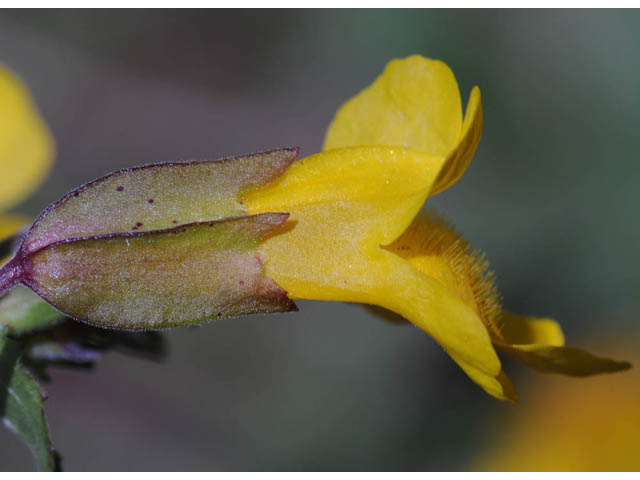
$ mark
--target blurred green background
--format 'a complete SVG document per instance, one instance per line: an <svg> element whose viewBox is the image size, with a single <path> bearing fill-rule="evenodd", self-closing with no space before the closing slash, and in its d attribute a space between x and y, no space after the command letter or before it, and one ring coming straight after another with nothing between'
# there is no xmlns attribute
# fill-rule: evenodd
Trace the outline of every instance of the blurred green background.
<svg viewBox="0 0 640 480"><path fill-rule="evenodd" d="M339 105L375 79L389 59L418 53L447 62L456 75L465 101L473 84L481 86L486 127L479 149L463 180L428 203L455 223L472 243L486 252L498 279L505 306L520 313L552 316L562 322L570 345L595 346L606 356L621 357L620 342L638 348L638 290L640 106L640 11L373 10L235 11L33 11L0 10L0 60L19 73L30 87L57 140L56 166L44 186L14 211L34 215L71 188L118 168L153 162L211 158L299 144L304 155L319 151L329 121ZM163 364L109 353L92 372L55 369L46 406L53 438L68 470L416 470L472 470L512 418L531 407L533 388L544 397L547 380L504 361L522 400L516 406L497 402L473 384L431 338L411 326L389 324L359 305L301 301L299 314L243 317L191 329L166 331L170 354ZM10 432L0 429L0 469L32 469L29 452Z"/></svg>

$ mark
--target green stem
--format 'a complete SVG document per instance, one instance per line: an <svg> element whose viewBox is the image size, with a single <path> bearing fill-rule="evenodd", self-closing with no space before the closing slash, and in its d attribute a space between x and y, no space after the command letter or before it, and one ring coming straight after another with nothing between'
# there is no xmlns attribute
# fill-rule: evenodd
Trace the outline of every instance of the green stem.
<svg viewBox="0 0 640 480"><path fill-rule="evenodd" d="M15 285L21 278L23 273L21 264L20 259L14 258L0 268L0 296L1 296Z"/></svg>

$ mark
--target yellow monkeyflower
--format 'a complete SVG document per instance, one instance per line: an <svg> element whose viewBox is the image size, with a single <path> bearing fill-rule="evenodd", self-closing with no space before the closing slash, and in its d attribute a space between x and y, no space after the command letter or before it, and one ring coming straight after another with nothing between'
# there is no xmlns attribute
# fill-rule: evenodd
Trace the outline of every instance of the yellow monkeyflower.
<svg viewBox="0 0 640 480"><path fill-rule="evenodd" d="M504 423L501 428L494 429L498 434L484 442L485 451L481 453L474 469L491 471L640 471L640 456L638 452L638 436L640 432L640 374L637 370L619 378L601 377L589 382L572 383L538 379L527 387L531 393L523 402L525 408L511 412L499 421ZM633 348L615 343L616 348L637 359Z"/></svg>
<svg viewBox="0 0 640 480"><path fill-rule="evenodd" d="M243 194L243 207L250 213L287 212L291 214L283 232L269 236L259 248L266 274L289 293L290 298L356 302L377 305L400 314L433 337L474 381L496 398L515 400L515 391L502 370L494 345L537 370L580 376L629 368L630 364L601 359L577 349L565 347L561 328L553 320L517 316L502 311L496 287L484 261L451 226L433 214L420 212L427 198L453 185L464 173L478 144L483 126L480 89L472 89L464 118L458 86L450 69L442 62L415 56L390 62L381 77L339 109L328 130L323 151L296 162L275 182Z"/></svg>
<svg viewBox="0 0 640 480"><path fill-rule="evenodd" d="M27 88L16 75L0 64L0 240L13 234L28 221L20 216L1 214L25 198L43 181L51 166L54 149L54 142L47 126L41 117Z"/></svg>

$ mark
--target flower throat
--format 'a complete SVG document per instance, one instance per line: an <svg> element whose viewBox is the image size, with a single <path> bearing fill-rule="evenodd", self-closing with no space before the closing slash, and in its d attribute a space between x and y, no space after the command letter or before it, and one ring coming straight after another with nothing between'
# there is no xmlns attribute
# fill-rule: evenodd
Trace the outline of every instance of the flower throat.
<svg viewBox="0 0 640 480"><path fill-rule="evenodd" d="M483 252L475 249L457 232L451 224L431 210L421 212L403 234L391 244L383 247L408 261L417 269L435 278L454 292L477 313L493 337L498 339L502 338L499 325L501 303L493 272L489 270L489 265Z"/></svg>

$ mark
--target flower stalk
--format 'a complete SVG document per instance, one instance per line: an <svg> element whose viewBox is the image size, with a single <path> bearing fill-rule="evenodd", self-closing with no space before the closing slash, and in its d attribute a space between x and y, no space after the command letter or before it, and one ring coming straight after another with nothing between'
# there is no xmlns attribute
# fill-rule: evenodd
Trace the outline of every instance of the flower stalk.
<svg viewBox="0 0 640 480"><path fill-rule="evenodd" d="M9 290L19 282L23 272L23 269L20 258L16 256L10 261L1 267L0 268L0 296L4 295Z"/></svg>

